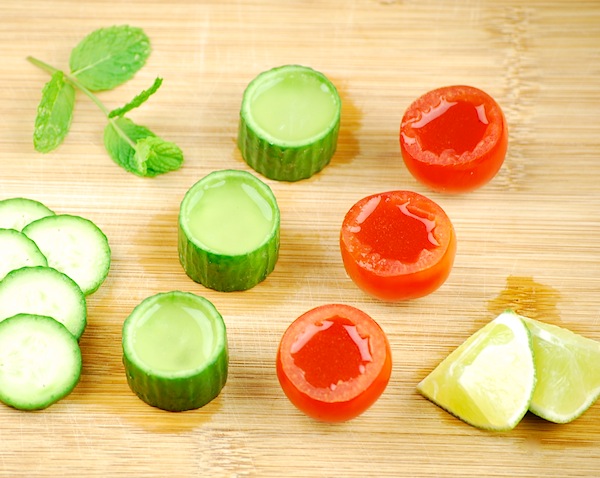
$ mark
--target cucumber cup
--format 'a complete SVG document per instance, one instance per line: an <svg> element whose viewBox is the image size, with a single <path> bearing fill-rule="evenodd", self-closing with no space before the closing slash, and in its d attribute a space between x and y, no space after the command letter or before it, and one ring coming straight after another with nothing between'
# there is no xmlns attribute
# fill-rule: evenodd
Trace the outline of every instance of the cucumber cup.
<svg viewBox="0 0 600 478"><path fill-rule="evenodd" d="M124 322L122 334L123 359L128 383L132 391L142 400L152 406L169 411L182 411L200 408L218 396L226 382L228 370L228 354L226 330L222 317L212 303L204 298L187 292L173 291L154 295L141 302Z"/></svg>
<svg viewBox="0 0 600 478"><path fill-rule="evenodd" d="M285 65L262 73L250 82L243 95L238 134L238 146L244 159L254 170L271 179L286 181L296 181L310 177L323 169L330 161L336 149L340 123L341 109L341 100L335 87L325 75L310 68L298 65Z"/></svg>
<svg viewBox="0 0 600 478"><path fill-rule="evenodd" d="M235 170L223 170L211 173L200 180L188 190L181 204L179 216L178 248L180 261L186 273L192 280L217 291L237 291L250 289L263 280L272 272L278 259L280 238L280 212L275 198L269 186L248 172Z"/></svg>

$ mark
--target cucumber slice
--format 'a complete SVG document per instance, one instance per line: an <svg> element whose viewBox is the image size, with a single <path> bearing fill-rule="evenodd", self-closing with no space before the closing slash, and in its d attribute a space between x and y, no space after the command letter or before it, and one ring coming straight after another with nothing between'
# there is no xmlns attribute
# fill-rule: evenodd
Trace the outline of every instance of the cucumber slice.
<svg viewBox="0 0 600 478"><path fill-rule="evenodd" d="M186 194L180 207L178 248L180 261L187 275L193 280L209 288L220 291L236 291L249 289L265 279L273 270L278 258L280 238L280 214L276 199L269 186L248 172L233 170L223 170L210 173L192 186Z"/></svg>
<svg viewBox="0 0 600 478"><path fill-rule="evenodd" d="M56 214L40 202L26 198L10 198L0 201L0 228L13 229L20 231L28 224L38 219Z"/></svg>
<svg viewBox="0 0 600 478"><path fill-rule="evenodd" d="M238 134L238 146L245 161L256 171L271 179L287 181L296 181L307 178L322 170L330 161L337 147L341 113L341 100L335 86L321 73L310 68L298 65L285 65L262 73L250 82L243 95Z"/></svg>
<svg viewBox="0 0 600 478"><path fill-rule="evenodd" d="M0 282L0 321L20 313L48 316L53 318L65 326L73 335L78 340L82 334L86 325L87 308L85 296L75 282L66 275L50 267L38 266L34 267L26 267L12 271Z"/></svg>
<svg viewBox="0 0 600 478"><path fill-rule="evenodd" d="M81 352L77 340L63 325L50 317L27 314L19 314L0 322L0 401L14 408L24 410L37 410L46 408L71 393L79 381L82 368Z"/></svg>
<svg viewBox="0 0 600 478"><path fill-rule="evenodd" d="M35 242L48 260L48 265L68 275L77 283L85 295L89 295L97 290L107 277L109 271L111 259L111 250L107 239L103 232L91 221L80 216L61 214L38 219L24 228L23 232Z"/></svg>
<svg viewBox="0 0 600 478"><path fill-rule="evenodd" d="M10 271L28 266L47 266L47 261L45 257L34 242L24 234L14 229L0 229L0 280L2 280Z"/></svg>
<svg viewBox="0 0 600 478"><path fill-rule="evenodd" d="M226 382L228 370L228 353L225 323L214 305L205 298L187 292L173 291L151 296L140 303L124 322L122 334L123 360L129 386L140 399L152 406L169 411L182 411L200 408L218 396Z"/></svg>

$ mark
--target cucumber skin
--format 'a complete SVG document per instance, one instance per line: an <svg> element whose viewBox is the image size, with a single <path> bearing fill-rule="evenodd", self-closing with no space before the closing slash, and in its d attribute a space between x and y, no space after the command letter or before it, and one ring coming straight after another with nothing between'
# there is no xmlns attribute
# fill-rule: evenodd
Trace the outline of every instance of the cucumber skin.
<svg viewBox="0 0 600 478"><path fill-rule="evenodd" d="M242 111L240 115L238 134L238 146L246 163L256 171L268 178L273 180L293 182L309 178L323 169L329 164L336 150L340 124L339 120L331 131L317 141L306 146L294 147L279 146L259 137L246 122Z"/></svg>
<svg viewBox="0 0 600 478"><path fill-rule="evenodd" d="M179 412L201 408L218 396L227 381L229 360L227 342L225 342L225 347L212 363L207 365L200 373L190 378L163 377L150 374L138 366L128 358L126 354L123 355L123 362L126 372L127 381L130 388L141 400L150 405L166 411Z"/></svg>
<svg viewBox="0 0 600 478"><path fill-rule="evenodd" d="M273 271L279 255L280 237L279 225L275 234L266 242L255 250L243 255L227 255L210 252L194 244L188 237L179 219L178 234L178 248L180 261L187 275L193 280L211 289L223 292L241 291L249 289L261 282ZM279 224L279 216L277 220Z"/></svg>

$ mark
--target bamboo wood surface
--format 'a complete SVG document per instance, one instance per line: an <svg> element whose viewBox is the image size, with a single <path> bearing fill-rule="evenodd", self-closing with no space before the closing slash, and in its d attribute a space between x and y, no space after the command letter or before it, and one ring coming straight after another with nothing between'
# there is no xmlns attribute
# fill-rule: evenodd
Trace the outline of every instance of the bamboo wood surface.
<svg viewBox="0 0 600 478"><path fill-rule="evenodd" d="M528 1L334 0L253 1L129 0L5 0L0 3L0 156L0 199L19 196L37 199L57 212L83 215L98 224L109 238L113 253L111 272L101 289L88 298L89 322L81 341L84 363L82 380L71 395L44 411L31 413L0 406L0 475L9 477L84 476L162 476L481 477L598 476L600 472L600 403L569 425L555 425L529 415L510 433L490 433L467 426L418 395L414 387L447 354L495 314L495 301L511 285L519 276L551 292L543 302L524 295L538 317L600 341L600 5L597 1L541 0ZM217 293L188 280L177 259L177 212L185 191L206 173L222 168L248 169L234 144L243 89L261 71L288 63L305 64L325 73L337 86L344 102L338 150L329 167L311 179L291 184L265 180L276 194L282 214L281 255L274 272L253 290L237 293ZM122 105L160 76L165 80L158 93L130 117L183 148L186 159L182 170L152 179L137 178L110 161L102 145L103 115L84 95L78 95L71 132L59 150L43 156L32 147L33 124L42 86L49 76L26 61L28 54L65 69L71 48L93 29L124 23L144 28L154 48L147 64L129 83L98 96L110 108ZM351 422L333 425L313 421L294 409L280 390L273 365L280 336L292 320L310 308L329 302L349 303L372 315L388 333L395 365L388 389L370 410ZM169 290L187 290L210 299L225 318L229 333L230 377L220 396L201 410L176 414L150 408L128 389L121 360L121 325L129 313L145 297ZM406 303L386 304L363 295L345 275L338 249L338 230L346 210L364 195L391 189L410 189L428 195L446 209L458 233L458 253L451 277L434 295ZM400 158L397 132L403 112L414 98L435 87L459 83L475 85L493 95L503 108L511 131L506 162L494 181L472 194L452 196L429 192L409 175Z"/></svg>

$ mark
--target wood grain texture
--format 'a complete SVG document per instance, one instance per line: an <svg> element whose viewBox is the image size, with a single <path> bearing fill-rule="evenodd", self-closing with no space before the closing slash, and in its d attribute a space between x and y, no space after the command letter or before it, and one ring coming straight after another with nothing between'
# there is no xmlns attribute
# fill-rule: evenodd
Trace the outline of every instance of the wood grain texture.
<svg viewBox="0 0 600 478"><path fill-rule="evenodd" d="M81 341L85 366L81 382L70 396L43 412L26 413L0 406L0 475L9 477L94 476L421 477L443 476L480 477L598 476L600 466L600 404L569 425L554 425L529 415L511 433L489 433L467 426L416 394L415 386L442 358L491 317L489 303L501 294L509 276L528 276L560 294L551 321L600 341L600 5L597 1L541 0L530 1L334 0L249 1L135 0L6 0L0 3L0 158L0 198L23 196L37 199L57 212L79 214L96 222L107 233L114 255L108 280L89 300L89 324ZM276 194L282 212L281 257L272 275L251 291L219 294L189 281L178 262L176 244L178 206L186 190L206 173L223 168L247 169L234 143L243 88L262 70L297 62L322 71L338 86L344 102L339 147L329 167L311 179L293 184L266 181ZM161 76L165 80L157 95L130 116L183 148L187 160L181 170L155 179L136 178L110 161L102 145L103 116L87 98L79 94L71 132L59 150L43 156L32 147L33 122L42 87L48 76L24 60L28 54L65 68L71 48L92 29L126 23L144 28L154 47L147 65L129 83L99 96L108 107L118 107ZM317 423L295 410L280 390L273 363L280 336L292 320L310 308L329 302L342 302L362 308L380 323L389 336L395 361L391 383L378 402L361 417L339 426ZM134 306L150 294L177 289L198 293L212 301L226 319L231 356L229 380L219 398L201 410L176 414L153 409L136 398L127 387L121 360L121 325ZM338 232L344 214L361 196L390 189L411 189L435 199L453 219L459 242L455 267L447 283L434 294L409 303L385 304L364 296L345 275L338 250ZM492 183L470 195L452 196L430 193L410 176L399 157L398 132L401 115L415 97L435 87L461 83L478 86L495 97L504 109L510 128L509 152L504 166Z"/></svg>

